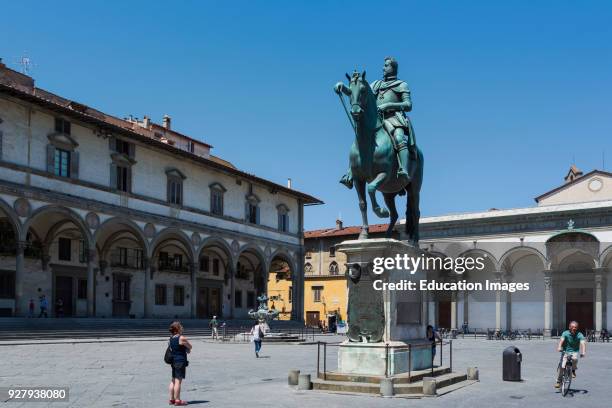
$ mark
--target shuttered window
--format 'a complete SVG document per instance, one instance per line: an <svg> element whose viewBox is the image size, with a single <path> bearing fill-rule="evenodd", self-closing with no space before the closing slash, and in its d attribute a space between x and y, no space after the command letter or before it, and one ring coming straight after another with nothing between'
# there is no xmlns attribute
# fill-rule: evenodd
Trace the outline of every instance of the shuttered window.
<svg viewBox="0 0 612 408"><path fill-rule="evenodd" d="M168 196L170 204L182 205L182 181L173 178L168 180Z"/></svg>
<svg viewBox="0 0 612 408"><path fill-rule="evenodd" d="M130 191L130 168L123 166L116 166L116 189L121 191L128 192Z"/></svg>
<svg viewBox="0 0 612 408"><path fill-rule="evenodd" d="M223 215L223 193L222 191L213 189L212 191L211 189L211 212L214 214L219 215Z"/></svg>
<svg viewBox="0 0 612 408"><path fill-rule="evenodd" d="M155 304L158 305L166 305L167 303L167 289L166 285L162 284L159 284L155 286Z"/></svg>
<svg viewBox="0 0 612 408"><path fill-rule="evenodd" d="M184 286L174 286L174 296L173 303L174 301L174 306L184 306L184 299L185 291Z"/></svg>
<svg viewBox="0 0 612 408"><path fill-rule="evenodd" d="M54 174L58 176L65 177L70 177L70 152L60 149L55 149L54 156Z"/></svg>

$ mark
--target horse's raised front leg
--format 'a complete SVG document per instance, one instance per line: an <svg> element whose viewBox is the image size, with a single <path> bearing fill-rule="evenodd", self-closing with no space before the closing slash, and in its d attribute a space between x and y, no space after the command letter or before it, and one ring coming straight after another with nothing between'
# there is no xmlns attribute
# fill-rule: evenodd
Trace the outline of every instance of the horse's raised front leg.
<svg viewBox="0 0 612 408"><path fill-rule="evenodd" d="M386 237L391 238L394 227L396 222L398 218L398 213L396 208L395 201L396 193L383 193L385 203L390 212L390 216L389 225L386 232Z"/></svg>
<svg viewBox="0 0 612 408"><path fill-rule="evenodd" d="M368 185L368 192L372 204L373 210L376 215L381 218L385 218L389 217L389 211L385 208L381 208L378 203L376 197L376 192L379 186L385 181L387 177L387 173L383 172L377 175Z"/></svg>
<svg viewBox="0 0 612 408"><path fill-rule="evenodd" d="M359 207L361 212L362 218L362 228L360 234L358 238L359 240L368 238L368 230L367 209L367 205L365 189L366 189L364 180L354 179L354 185L355 185L359 201Z"/></svg>

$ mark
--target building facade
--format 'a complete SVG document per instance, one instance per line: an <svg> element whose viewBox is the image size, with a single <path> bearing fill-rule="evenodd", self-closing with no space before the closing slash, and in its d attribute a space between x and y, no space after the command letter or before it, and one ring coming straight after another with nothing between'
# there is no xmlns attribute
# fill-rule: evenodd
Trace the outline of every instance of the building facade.
<svg viewBox="0 0 612 408"><path fill-rule="evenodd" d="M546 334L555 334L567 327L569 321L577 320L583 330L599 331L612 328L612 285L608 284L612 262L612 173L596 170L584 174L573 165L568 172L562 185L537 197L535 207L501 210L420 218L421 248L431 256L445 258L484 258L484 269L462 273L432 270L428 272L428 280L449 283L463 281L475 283L496 282L508 284L529 283L529 291L426 291L427 313L424 320L437 327L460 329L465 325L471 330L482 331L498 329L540 331ZM305 292L305 314L310 310L309 278L308 271L311 265L321 271L330 267L332 258L324 257L316 260L305 258L306 287ZM340 305L346 305L346 286L335 295ZM310 251L309 240L311 232L306 232L306 254ZM396 230L402 234L403 224L403 220Z"/></svg>
<svg viewBox="0 0 612 408"><path fill-rule="evenodd" d="M306 231L304 235L305 241L305 250L304 271L305 275L304 320L308 326L315 327L320 325L328 327L333 326L333 322L345 321L347 317L347 283L346 279L347 265L347 259L345 253L335 251L336 245L346 240L358 239L361 227L344 227L342 221L337 220L335 228ZM385 236L386 224L370 225L370 236L374 238ZM396 233L395 238L399 238L400 234Z"/></svg>
<svg viewBox="0 0 612 408"><path fill-rule="evenodd" d="M314 197L236 169L232 164L211 154L211 146L173 130L170 117L165 116L161 124L153 123L149 117L120 119L36 87L33 79L9 69L0 62L0 314L11 316L26 316L30 299L37 304L44 294L49 304L52 316L60 303L65 316L206 317L242 318L256 305L256 295L266 292L271 265L283 261L292 280L293 319L300 320L303 301L303 206L321 203Z"/></svg>

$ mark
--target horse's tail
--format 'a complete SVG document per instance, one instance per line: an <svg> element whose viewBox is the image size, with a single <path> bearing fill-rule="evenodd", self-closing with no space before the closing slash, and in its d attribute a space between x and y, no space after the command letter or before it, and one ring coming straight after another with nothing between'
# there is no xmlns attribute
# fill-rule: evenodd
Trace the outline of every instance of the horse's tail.
<svg viewBox="0 0 612 408"><path fill-rule="evenodd" d="M413 187L420 191L421 185L422 185L424 170L424 157L421 149L417 147L417 167L415 171L414 177L412 181Z"/></svg>

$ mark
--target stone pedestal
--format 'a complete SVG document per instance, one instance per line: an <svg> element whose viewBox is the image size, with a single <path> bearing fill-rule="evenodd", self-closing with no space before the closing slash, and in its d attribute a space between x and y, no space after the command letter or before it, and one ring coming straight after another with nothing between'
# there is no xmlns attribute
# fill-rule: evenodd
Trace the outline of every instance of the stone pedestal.
<svg viewBox="0 0 612 408"><path fill-rule="evenodd" d="M348 340L340 344L338 358L338 371L342 373L373 375L394 375L416 370L430 368L432 363L431 344L426 341L426 324L424 320L427 305L423 294L419 289L419 281L427 279L422 267L415 271L404 265L405 254L408 258L425 258L422 251L403 242L392 239L346 240L335 248L347 255L348 279ZM401 262L400 267L387 268L380 274L375 273L375 258L395 258L399 255ZM385 284L396 285L394 290Z"/></svg>

